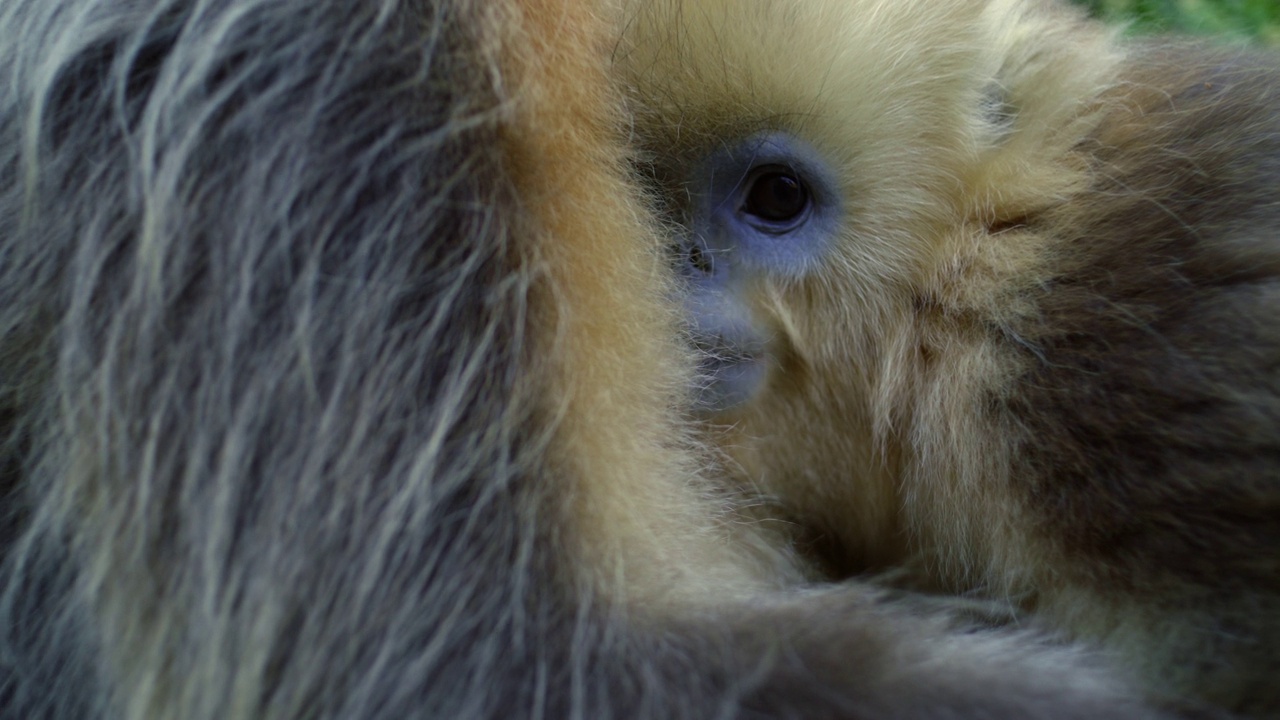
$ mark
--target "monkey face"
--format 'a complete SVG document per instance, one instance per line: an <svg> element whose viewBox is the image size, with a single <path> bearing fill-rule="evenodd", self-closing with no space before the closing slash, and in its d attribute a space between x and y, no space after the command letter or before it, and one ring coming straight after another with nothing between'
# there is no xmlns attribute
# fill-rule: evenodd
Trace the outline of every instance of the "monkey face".
<svg viewBox="0 0 1280 720"><path fill-rule="evenodd" d="M698 407L718 412L746 402L760 390L780 340L751 301L770 280L799 281L820 270L840 229L843 203L834 174L819 154L800 139L782 132L756 134L712 152L692 171L688 230L678 245L680 270L687 283L685 299L695 344L702 352Z"/></svg>
<svg viewBox="0 0 1280 720"><path fill-rule="evenodd" d="M813 412L812 399L838 396L846 403L871 396L868 375L877 371L883 332L909 312L912 292L939 253L938 248L963 212L958 180L969 172L988 127L972 110L983 103L991 69L975 43L929 43L924 39L931 30L973 38L983 28L977 3L938 4L907 1L899 3L704 3L636 2L619 58L636 101L636 133L651 165L660 199L677 227L676 254L694 346L702 352L696 405L711 414L778 411ZM912 63L886 63L885 59L910 54Z"/></svg>
<svg viewBox="0 0 1280 720"><path fill-rule="evenodd" d="M1090 96L1115 55L1095 32L1084 34L1077 73L1064 64L1046 64L1029 38L1051 32L1052 21L1006 3L848 0L839 3L635 0L618 55L620 68L635 100L635 134L678 239L675 243L694 345L702 352L702 372L696 394L699 408L740 426L754 415L770 426L778 413L841 415L850 423L888 427L898 422L882 415L903 405L884 402L904 385L914 355L935 329L919 327L927 309L947 302L961 314L1013 292L988 282L990 277L1035 277L1039 250L989 238L989 228L1009 226L1072 190L1080 175L1057 160L1091 113L1071 97Z"/></svg>

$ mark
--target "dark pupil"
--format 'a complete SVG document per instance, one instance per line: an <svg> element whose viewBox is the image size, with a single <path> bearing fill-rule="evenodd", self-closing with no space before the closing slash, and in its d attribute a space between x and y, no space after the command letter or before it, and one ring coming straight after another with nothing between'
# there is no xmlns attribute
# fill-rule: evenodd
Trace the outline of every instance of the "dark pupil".
<svg viewBox="0 0 1280 720"><path fill-rule="evenodd" d="M745 212L767 221L782 222L794 219L806 208L808 201L807 190L795 175L783 170L764 172L756 177L748 191L743 208Z"/></svg>

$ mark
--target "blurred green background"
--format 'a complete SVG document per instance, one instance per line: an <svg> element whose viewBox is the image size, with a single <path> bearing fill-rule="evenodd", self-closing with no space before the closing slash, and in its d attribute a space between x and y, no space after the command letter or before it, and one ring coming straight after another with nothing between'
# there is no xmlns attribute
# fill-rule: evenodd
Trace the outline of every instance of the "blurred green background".
<svg viewBox="0 0 1280 720"><path fill-rule="evenodd" d="M1132 22L1132 32L1170 31L1200 34L1221 34L1245 40L1280 45L1280 0L1076 0L1080 4L1089 8L1097 15L1107 20Z"/></svg>

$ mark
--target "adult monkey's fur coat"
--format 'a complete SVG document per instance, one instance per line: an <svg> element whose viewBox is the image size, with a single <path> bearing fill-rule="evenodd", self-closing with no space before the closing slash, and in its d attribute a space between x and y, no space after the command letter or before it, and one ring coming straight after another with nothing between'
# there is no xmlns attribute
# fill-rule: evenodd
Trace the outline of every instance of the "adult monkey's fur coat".
<svg viewBox="0 0 1280 720"><path fill-rule="evenodd" d="M611 8L555 1L9 0L0 9L0 419L3 423L5 536L0 614L0 717L215 720L247 718L978 717L1153 717L1111 671L1082 653L1015 632L965 630L934 607L855 586L787 592L800 573L779 540L736 518L732 500L701 477L701 459L676 418L688 375L655 229L624 172L624 123L607 77Z"/></svg>

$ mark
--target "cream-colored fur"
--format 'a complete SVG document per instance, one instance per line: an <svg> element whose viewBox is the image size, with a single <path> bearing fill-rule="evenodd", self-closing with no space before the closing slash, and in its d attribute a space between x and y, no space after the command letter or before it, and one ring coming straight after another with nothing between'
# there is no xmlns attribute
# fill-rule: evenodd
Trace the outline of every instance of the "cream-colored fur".
<svg viewBox="0 0 1280 720"><path fill-rule="evenodd" d="M787 132L815 148L839 178L844 215L830 251L801 277L758 271L732 290L767 343L768 377L752 399L707 418L705 432L725 455L725 473L793 521L824 572L839 574L908 568L911 582L940 591L1012 600L1073 637L1099 642L1143 672L1153 694L1195 695L1260 714L1280 711L1280 698L1270 686L1280 655L1260 647L1277 639L1277 585L1244 561L1279 569L1280 545L1266 524L1280 522L1276 462L1258 471L1255 449L1239 453L1235 506L1206 507L1189 498L1219 489L1219 477L1194 470L1134 471L1123 464L1147 448L1177 466L1183 453L1218 454L1217 438L1187 441L1174 430L1182 409L1163 414L1160 380L1114 380L1129 361L1123 339L1101 340L1101 364L1076 360L1065 327L1077 321L1149 328L1159 373L1192 373L1237 362L1242 377L1266 372L1275 348L1250 333L1210 340L1184 335L1172 319L1186 297L1209 308L1259 291L1155 276L1182 258L1232 257L1229 236L1273 233L1271 214L1228 232L1226 218L1200 221L1185 241L1173 239L1199 214L1196 191L1168 192L1203 175L1250 209L1272 207L1275 175L1236 166L1278 127L1267 89L1280 90L1277 61L1187 47L1187 69L1149 47L1127 45L1065 4L1027 0L843 0L756 3L739 0L639 0L632 3L617 65L630 88L644 167L673 222L688 223L693 169L714 150L763 130ZM1223 403L1272 449L1280 435L1280 417L1258 422L1255 405L1276 408L1275 385L1224 390L1217 379L1187 380L1206 403ZM1154 428L1152 441L1117 450L1108 439L1071 441L1081 423L1103 427L1127 413L1134 425ZM1083 398L1102 398L1084 419L1063 419L1036 404L1046 377ZM1176 543L1203 545L1223 570L1215 577L1185 573L1161 555ZM1064 320L1056 320L1055 287L1086 296ZM1090 456L1116 459L1115 469L1070 471ZM1206 600L1225 582L1242 594L1237 601ZM1114 552L1080 545L1115 532ZM1249 312L1268 317L1277 303L1259 299ZM1273 242L1252 251L1271 262L1279 251ZM1065 487L1068 472L1098 489ZM1054 438L1036 434L1027 418L1042 421ZM1203 150L1176 170L1167 160ZM1236 112L1248 112L1254 127L1240 130ZM1132 263L1110 266L1132 244ZM1240 512L1261 518L1233 528ZM1130 278L1137 291L1107 289Z"/></svg>
<svg viewBox="0 0 1280 720"><path fill-rule="evenodd" d="M1121 55L1107 32L1069 16L1047 15L1022 2L875 1L754 3L715 1L638 3L620 54L635 92L641 139L659 165L681 166L720 142L765 128L789 130L804 138L838 169L847 203L842 237L820 273L800 281L762 279L748 301L774 338L775 373L769 391L746 408L715 418L726 450L745 474L821 519L878 565L927 549L950 583L987 577L992 549L1007 547L1002 519L982 517L989 504L981 489L1002 483L1008 444L974 426L968 413L974 394L1001 387L1014 371L971 326L976 315L1017 313L1007 276L1035 283L1049 251L1043 241L1015 232L992 238L983 225L1039 210L1087 182L1084 166L1067 152L1097 121L1096 97L1111 84ZM1016 107L1011 126L999 126L981 112L993 100ZM955 317L932 318L915 305L918 297L930 296ZM937 367L924 368L920 355L924 347L939 349Z"/></svg>

